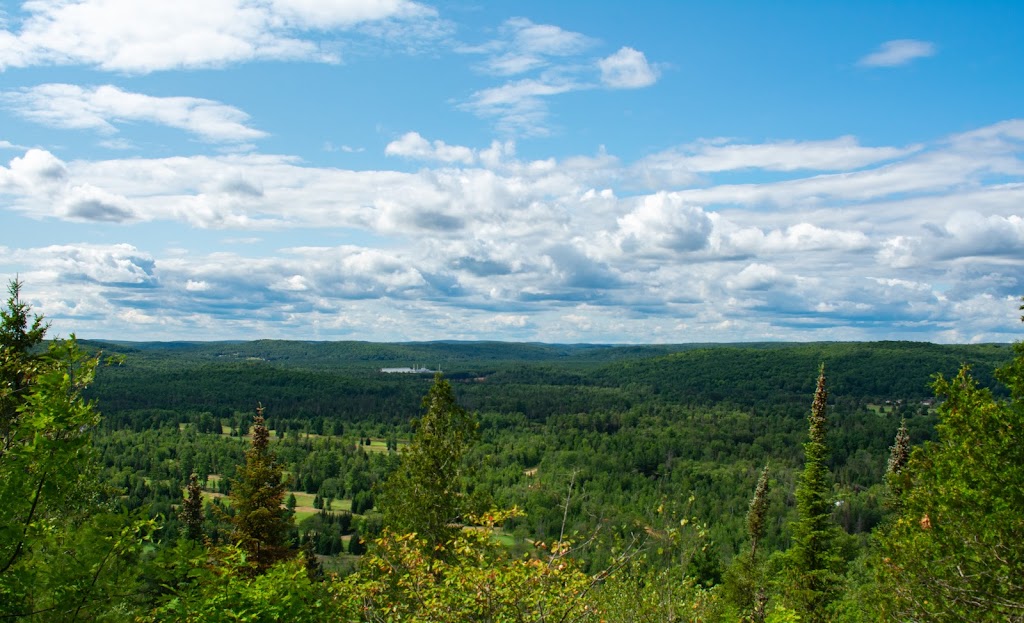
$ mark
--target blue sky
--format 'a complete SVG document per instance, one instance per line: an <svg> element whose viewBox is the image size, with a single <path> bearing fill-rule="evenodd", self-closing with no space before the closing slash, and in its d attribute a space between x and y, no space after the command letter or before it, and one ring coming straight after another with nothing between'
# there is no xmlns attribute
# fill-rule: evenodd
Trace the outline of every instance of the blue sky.
<svg viewBox="0 0 1024 623"><path fill-rule="evenodd" d="M23 279L25 297L63 335L128 339L355 339L381 341L452 339L622 343L719 341L908 339L947 342L1019 340L1018 297L1024 293L1024 6L1018 2L440 2L325 0L37 0L0 4L0 277Z"/></svg>

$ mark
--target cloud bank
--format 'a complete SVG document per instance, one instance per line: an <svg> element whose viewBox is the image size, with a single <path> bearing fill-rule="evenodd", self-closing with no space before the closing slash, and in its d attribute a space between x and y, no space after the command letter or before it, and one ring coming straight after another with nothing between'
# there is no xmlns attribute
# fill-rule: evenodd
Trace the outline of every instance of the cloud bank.
<svg viewBox="0 0 1024 623"><path fill-rule="evenodd" d="M170 228L183 232L222 232L224 250L204 252L126 243L4 247L0 252L2 270L20 272L39 311L84 335L101 335L119 317L125 337L225 336L386 339L484 338L564 341L668 342L741 340L914 338L953 341L1009 339L1024 282L1019 271L1024 245L1024 121L1012 120L920 144L870 147L847 135L827 140L750 143L711 138L628 161L604 152L538 161L520 159L511 141L476 147L457 145L409 131L386 146L388 156L422 163L416 172L313 167L288 156L259 154L65 161L46 150L29 149L0 166L0 196L6 206L38 221ZM273 242L285 231L317 232L317 242L303 245ZM763 171L763 181L736 184L731 171ZM237 246L243 238L259 239L259 256ZM687 172L668 181L673 168Z"/></svg>

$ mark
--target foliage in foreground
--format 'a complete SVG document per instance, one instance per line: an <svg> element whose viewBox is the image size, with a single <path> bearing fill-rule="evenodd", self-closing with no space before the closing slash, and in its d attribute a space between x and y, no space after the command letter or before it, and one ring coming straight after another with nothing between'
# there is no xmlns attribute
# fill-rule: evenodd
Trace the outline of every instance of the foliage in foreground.
<svg viewBox="0 0 1024 623"><path fill-rule="evenodd" d="M1011 389L1011 401L996 401L987 390L979 388L966 367L954 379L938 378L935 384L936 394L945 399L940 408L939 440L914 450L905 469L909 485L900 500L901 511L897 518L880 532L879 581L885 589L884 616L896 620L911 619L937 621L1024 621L1024 406L1024 343L1017 343L1014 362L999 372L1000 379Z"/></svg>
<svg viewBox="0 0 1024 623"><path fill-rule="evenodd" d="M99 421L99 415L80 392L92 381L99 360L80 351L73 336L68 340L55 340L43 351L42 343L47 327L38 316L29 321L29 306L20 300L20 282L11 282L7 307L0 312L0 528L0 619L54 621L87 620L108 616L112 611L131 612L138 584L137 560L157 521L139 520L114 512L102 501L106 494L98 479L90 433Z"/></svg>

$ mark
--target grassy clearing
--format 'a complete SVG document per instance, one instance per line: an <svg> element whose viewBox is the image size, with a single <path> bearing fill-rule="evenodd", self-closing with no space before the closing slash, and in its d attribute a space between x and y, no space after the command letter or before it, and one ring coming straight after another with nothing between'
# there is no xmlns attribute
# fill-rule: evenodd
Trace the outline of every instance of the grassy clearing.
<svg viewBox="0 0 1024 623"><path fill-rule="evenodd" d="M368 445L364 445L362 440L357 440L356 444L356 448L365 450L366 452L379 453L386 453L389 451L387 447L387 440L384 438L370 438L371 443ZM408 441L404 440L398 440L397 447L399 451L404 447L408 445Z"/></svg>
<svg viewBox="0 0 1024 623"><path fill-rule="evenodd" d="M303 508L301 509L297 507L295 511L295 522L298 523L310 517L315 516L319 512L312 508Z"/></svg>

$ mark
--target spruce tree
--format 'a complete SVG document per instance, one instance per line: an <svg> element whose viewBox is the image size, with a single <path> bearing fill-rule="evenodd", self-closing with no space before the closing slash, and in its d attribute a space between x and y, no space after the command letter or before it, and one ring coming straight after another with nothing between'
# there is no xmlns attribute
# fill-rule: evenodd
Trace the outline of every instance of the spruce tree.
<svg viewBox="0 0 1024 623"><path fill-rule="evenodd" d="M834 546L836 527L831 518L832 508L832 480L827 466L826 421L827 396L825 370L822 363L809 418L809 439L804 445L805 465L796 489L797 506L799 518L794 528L794 544L791 554L793 585L790 598L797 611L807 623L817 623L826 619L827 606L835 594L837 557Z"/></svg>
<svg viewBox="0 0 1024 623"><path fill-rule="evenodd" d="M903 491L906 487L904 469L910 459L910 440L906 425L905 419L901 419L901 425L897 432L893 445L890 449L890 456L888 460L885 481L888 491L888 505L893 508L898 508Z"/></svg>
<svg viewBox="0 0 1024 623"><path fill-rule="evenodd" d="M39 362L35 352L44 339L48 326L40 315L34 315L30 321L31 307L20 298L22 283L16 279L8 284L9 297L5 308L0 309L0 458L18 442L13 438L18 426L18 408L24 401L26 392L38 370Z"/></svg>
<svg viewBox="0 0 1024 623"><path fill-rule="evenodd" d="M380 502L386 527L397 533L417 533L426 543L429 551L434 552L454 534L453 524L459 520L465 509L463 458L478 428L475 417L457 404L450 383L438 373L431 388L423 401L426 413L417 423L414 437L402 453L401 463L385 484Z"/></svg>
<svg viewBox="0 0 1024 623"><path fill-rule="evenodd" d="M282 478L282 470L269 446L269 431L265 424L262 406L258 406L252 429L252 443L245 456L245 464L237 469L236 476L231 482L230 500L235 513L231 520L233 529L232 538L247 551L256 571L262 573L275 562L288 556L288 534L292 519L284 505L285 485Z"/></svg>
<svg viewBox="0 0 1024 623"><path fill-rule="evenodd" d="M186 538L200 543L203 537L203 530L202 526L204 518L202 492L199 482L197 473L193 471L190 476L189 482L186 488L185 495L179 515L180 519L184 526Z"/></svg>
<svg viewBox="0 0 1024 623"><path fill-rule="evenodd" d="M324 570L322 565L316 555L315 546L312 538L307 538L302 547L303 559L304 565L308 579L312 582L318 582L324 580Z"/></svg>
<svg viewBox="0 0 1024 623"><path fill-rule="evenodd" d="M756 623L764 623L766 615L767 593L763 582L761 566L758 561L757 554L758 545L765 533L765 523L769 502L768 498L769 486L769 467L766 463L759 478L747 515L748 532L751 540L751 547L749 564L751 583L751 620Z"/></svg>
<svg viewBox="0 0 1024 623"><path fill-rule="evenodd" d="M765 620L768 597L764 579L764 565L758 556L758 547L765 533L765 524L769 503L769 468L767 463L761 472L746 517L749 540L749 551L741 553L735 557L726 572L724 587L726 596L736 607L740 614L740 620L744 622L763 623Z"/></svg>

